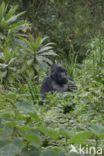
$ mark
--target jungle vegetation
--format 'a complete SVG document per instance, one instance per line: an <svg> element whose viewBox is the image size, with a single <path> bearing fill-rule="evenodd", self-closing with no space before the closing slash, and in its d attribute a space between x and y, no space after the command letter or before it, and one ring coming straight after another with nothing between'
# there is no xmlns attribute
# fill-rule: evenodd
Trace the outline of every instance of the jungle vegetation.
<svg viewBox="0 0 104 156"><path fill-rule="evenodd" d="M88 156L104 156L104 1L102 0L28 0L0 0L0 156L83 156L81 155ZM76 83L78 88L76 92L60 93L48 94L43 105L41 105L40 88L42 81L49 71L50 67L53 63L62 64L66 69L69 75L73 78ZM80 146L83 148L82 153L81 152ZM88 149L88 153L86 153L86 148Z"/></svg>

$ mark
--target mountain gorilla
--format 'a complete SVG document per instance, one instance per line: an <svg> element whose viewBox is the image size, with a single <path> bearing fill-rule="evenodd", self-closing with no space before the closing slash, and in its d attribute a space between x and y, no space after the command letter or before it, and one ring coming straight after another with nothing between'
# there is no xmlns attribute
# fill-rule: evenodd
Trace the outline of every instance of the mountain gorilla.
<svg viewBox="0 0 104 156"><path fill-rule="evenodd" d="M47 92L64 92L69 91L69 92L77 89L76 85L75 84L72 79L68 76L66 70L60 65L54 64L53 66L52 64L51 70L51 74L44 79L42 84L41 87L41 91L42 101L45 97Z"/></svg>

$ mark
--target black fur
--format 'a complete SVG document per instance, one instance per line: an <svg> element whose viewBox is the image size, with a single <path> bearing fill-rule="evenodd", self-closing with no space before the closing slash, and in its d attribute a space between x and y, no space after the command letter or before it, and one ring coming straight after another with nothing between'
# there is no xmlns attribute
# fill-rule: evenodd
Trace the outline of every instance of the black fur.
<svg viewBox="0 0 104 156"><path fill-rule="evenodd" d="M54 91L58 92L61 92L72 91L76 89L76 85L75 84L72 80L67 74L66 70L60 65L54 64L51 68L51 74L44 79L41 86L41 93L42 99L44 99L46 95L47 92L56 92Z"/></svg>

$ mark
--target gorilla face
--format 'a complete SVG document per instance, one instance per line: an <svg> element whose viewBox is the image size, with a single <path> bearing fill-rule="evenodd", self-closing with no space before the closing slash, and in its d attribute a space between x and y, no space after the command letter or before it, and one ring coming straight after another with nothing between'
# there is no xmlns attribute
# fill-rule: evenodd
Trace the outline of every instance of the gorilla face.
<svg viewBox="0 0 104 156"><path fill-rule="evenodd" d="M60 65L53 65L51 69L51 76L53 80L57 83L61 85L66 84L68 81L68 77L65 69Z"/></svg>

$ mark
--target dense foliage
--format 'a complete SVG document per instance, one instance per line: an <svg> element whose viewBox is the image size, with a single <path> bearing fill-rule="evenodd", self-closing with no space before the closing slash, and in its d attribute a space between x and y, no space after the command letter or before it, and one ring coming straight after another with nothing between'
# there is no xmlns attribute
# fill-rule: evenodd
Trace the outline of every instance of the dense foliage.
<svg viewBox="0 0 104 156"><path fill-rule="evenodd" d="M38 1L36 0L30 1L22 0L16 1L14 0L9 2L5 0L5 2L0 1L0 79L0 156L66 156L99 155L104 156L104 84L104 43L103 32L104 24L103 17L104 13L103 7L104 5L102 0L97 1L90 0L83 4L83 1L53 0ZM74 79L78 87L78 91L71 93L66 93L62 94L60 93L48 94L43 105L41 105L40 90L40 85L43 78L49 69L49 67L54 62L61 63L65 66L68 72ZM92 149L87 155L86 148L89 149L94 146L95 151ZM80 144L84 149L80 155ZM103 151L98 151L100 147ZM97 13L102 16L98 17Z"/></svg>

